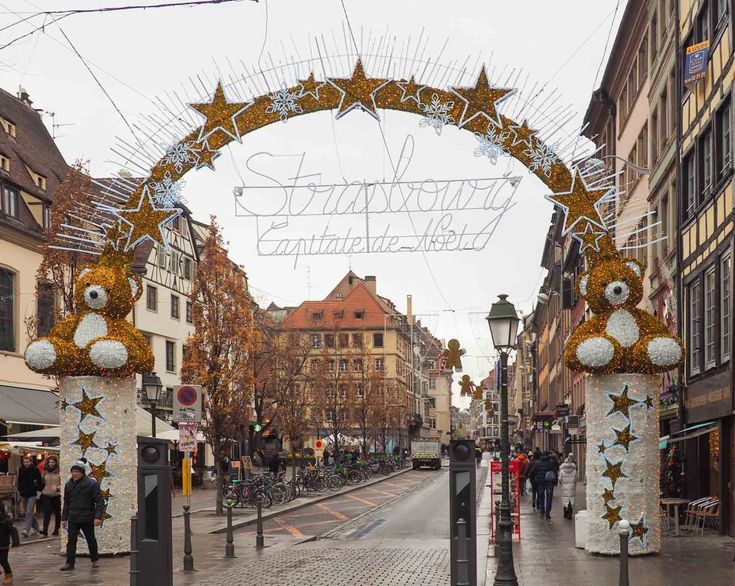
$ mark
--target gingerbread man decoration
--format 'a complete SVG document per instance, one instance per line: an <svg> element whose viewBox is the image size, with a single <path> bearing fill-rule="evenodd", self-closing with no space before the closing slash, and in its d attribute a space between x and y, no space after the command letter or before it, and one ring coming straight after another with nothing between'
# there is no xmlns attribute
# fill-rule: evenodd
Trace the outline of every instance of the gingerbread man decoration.
<svg viewBox="0 0 735 586"><path fill-rule="evenodd" d="M445 359L444 366L445 370L451 370L453 369L457 372L462 372L463 368L462 367L461 356L465 354L465 350L460 348L460 342L456 339L450 339L448 342L447 347L442 354Z"/></svg>
<svg viewBox="0 0 735 586"><path fill-rule="evenodd" d="M461 378L459 382L461 389L461 396L474 396L473 390L476 388L474 382L471 380L469 375L465 374Z"/></svg>

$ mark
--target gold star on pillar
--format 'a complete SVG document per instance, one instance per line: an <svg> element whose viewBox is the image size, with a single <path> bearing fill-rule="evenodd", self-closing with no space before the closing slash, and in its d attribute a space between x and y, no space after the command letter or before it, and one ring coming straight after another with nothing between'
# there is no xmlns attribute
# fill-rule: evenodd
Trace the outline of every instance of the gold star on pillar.
<svg viewBox="0 0 735 586"><path fill-rule="evenodd" d="M101 490L101 495L104 500L108 502L111 497L111 492L108 487L105 489Z"/></svg>
<svg viewBox="0 0 735 586"><path fill-rule="evenodd" d="M524 119L523 123L519 125L515 124L510 125L509 129L513 136L511 146L515 146L520 143L525 145L529 148L533 148L532 140L536 133L534 129L529 128L527 120Z"/></svg>
<svg viewBox="0 0 735 586"><path fill-rule="evenodd" d="M643 402L646 406L647 409L649 409L653 408L653 397L649 395L648 395L644 401Z"/></svg>
<svg viewBox="0 0 735 586"><path fill-rule="evenodd" d="M306 80L298 80L298 83L301 87L298 96L299 98L306 97L307 95L318 101L320 99L319 94L320 89L327 83L325 82L319 82L315 80L313 71Z"/></svg>
<svg viewBox="0 0 735 586"><path fill-rule="evenodd" d="M613 406L607 414L608 416L618 412L622 414L630 420L629 409L631 406L639 403L639 401L628 398L628 388L626 384L623 391L620 395L615 395L611 393L607 394L609 399L613 402Z"/></svg>
<svg viewBox="0 0 735 586"><path fill-rule="evenodd" d="M235 119L244 111L251 106L253 102L240 103L238 102L228 102L225 96L221 81L219 81L215 90L212 102L208 103L194 103L189 106L204 116L206 120L200 130L197 142L201 142L217 132L221 132L240 142L241 138L240 133Z"/></svg>
<svg viewBox="0 0 735 586"><path fill-rule="evenodd" d="M101 463L103 464L97 465L91 464L91 471L89 474L89 476L95 479L100 484L104 478L107 478L112 476L110 472L107 471L106 467L106 463Z"/></svg>
<svg viewBox="0 0 735 586"><path fill-rule="evenodd" d="M604 489L602 496L602 498L606 506L611 500L615 500L614 491L609 489Z"/></svg>
<svg viewBox="0 0 735 586"><path fill-rule="evenodd" d="M638 538L642 542L640 543L645 543L645 537L650 528L645 526L643 517L642 516L636 524L631 524L631 532L630 539Z"/></svg>
<svg viewBox="0 0 735 586"><path fill-rule="evenodd" d="M87 416L94 416L102 418L96 406L105 398L103 397L91 398L87 393L86 388L82 385L82 400L78 402L69 404L79 410L81 414L80 422Z"/></svg>
<svg viewBox="0 0 735 586"><path fill-rule="evenodd" d="M103 516L101 520L101 525L103 526L105 521L112 518L112 514L111 516L106 510L103 512Z"/></svg>
<svg viewBox="0 0 735 586"><path fill-rule="evenodd" d="M516 91L512 88L506 88L492 87L489 83L485 69L483 65L474 88L460 87L452 87L451 91L463 99L466 103L459 126L463 126L476 117L480 116L485 118L498 127L502 127L502 122L496 107Z"/></svg>
<svg viewBox="0 0 735 586"><path fill-rule="evenodd" d="M584 254L587 249L591 248L596 252L600 252L599 240L607 233L603 230L599 230L595 229L594 224L590 222L586 222L584 231L572 233L574 237L581 242L580 247L580 253Z"/></svg>
<svg viewBox="0 0 735 586"><path fill-rule="evenodd" d="M576 170L571 191L563 193L555 193L544 197L565 211L563 234L567 234L581 221L585 220L603 230L604 225L596 204L610 192L611 187L597 188L588 188L578 170Z"/></svg>
<svg viewBox="0 0 735 586"><path fill-rule="evenodd" d="M623 462L621 461L615 464L611 463L610 461L605 458L606 470L602 474L603 477L607 477L611 480L613 489L615 488L616 483L620 478L627 477L627 475L623 473L621 469Z"/></svg>
<svg viewBox="0 0 735 586"><path fill-rule="evenodd" d="M64 411L71 405L65 400L67 399L62 399L60 404L60 408L63 412Z"/></svg>
<svg viewBox="0 0 735 586"><path fill-rule="evenodd" d="M100 447L96 442L94 436L96 435L96 431L89 434L80 431L78 438L71 445L78 445L81 447L83 456L90 447L100 448Z"/></svg>
<svg viewBox="0 0 735 586"><path fill-rule="evenodd" d="M600 517L607 520L609 524L609 528L612 529L615 523L622 520L622 519L619 513L622 508L622 505L616 507L612 507L606 503L606 513Z"/></svg>
<svg viewBox="0 0 735 586"><path fill-rule="evenodd" d="M598 445L598 453L603 454L605 453L606 447L604 441L601 441Z"/></svg>
<svg viewBox="0 0 735 586"><path fill-rule="evenodd" d="M142 194L137 208L116 210L117 215L125 222L130 225L131 229L126 250L130 250L147 239L164 246L168 244L163 230L165 225L170 222L181 214L181 209L160 209L155 206L150 197L147 185Z"/></svg>
<svg viewBox="0 0 735 586"><path fill-rule="evenodd" d="M395 81L396 85L401 89L402 94L400 98L401 103L411 100L415 101L418 106L421 102L420 92L427 86L421 85L415 82L415 77L412 75L408 81Z"/></svg>
<svg viewBox="0 0 735 586"><path fill-rule="evenodd" d="M630 443L638 439L638 437L631 433L631 424L629 423L624 429L620 430L613 428L617 438L613 445L620 445L624 447L628 452Z"/></svg>
<svg viewBox="0 0 735 586"><path fill-rule="evenodd" d="M358 59L351 78L328 78L328 82L342 92L342 96L336 117L338 119L353 109L358 108L369 114L379 121L375 99L375 93L391 81L387 79L377 78L366 78L361 59Z"/></svg>
<svg viewBox="0 0 735 586"><path fill-rule="evenodd" d="M105 449L107 452L108 456L113 454L117 455L117 445L110 443L109 440Z"/></svg>

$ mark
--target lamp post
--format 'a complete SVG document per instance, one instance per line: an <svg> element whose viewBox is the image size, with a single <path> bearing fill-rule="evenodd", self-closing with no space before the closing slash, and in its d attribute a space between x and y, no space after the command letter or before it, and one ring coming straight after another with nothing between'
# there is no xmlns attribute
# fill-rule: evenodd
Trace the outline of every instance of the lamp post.
<svg viewBox="0 0 735 586"><path fill-rule="evenodd" d="M160 399L160 395L162 387L162 382L155 372L151 372L143 375L143 386L147 399L151 406L152 422L152 437L156 437L156 406Z"/></svg>
<svg viewBox="0 0 735 586"><path fill-rule="evenodd" d="M501 294L498 301L493 304L487 318L494 346L500 352L501 431L502 496L499 508L500 516L498 527L498 559L496 575L494 582L495 586L508 585L517 586L518 583L514 568L512 546L512 528L510 502L509 467L508 393L507 367L509 352L516 348L517 328L520 320L512 303L507 300L507 295Z"/></svg>

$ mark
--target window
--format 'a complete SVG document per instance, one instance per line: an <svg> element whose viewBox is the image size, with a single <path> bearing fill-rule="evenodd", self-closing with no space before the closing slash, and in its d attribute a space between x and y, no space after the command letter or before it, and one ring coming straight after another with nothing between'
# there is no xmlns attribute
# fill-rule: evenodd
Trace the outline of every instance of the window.
<svg viewBox="0 0 735 586"><path fill-rule="evenodd" d="M322 344L322 341L321 334L311 334L311 347L314 348L321 348Z"/></svg>
<svg viewBox="0 0 735 586"><path fill-rule="evenodd" d="M356 386L356 396L362 398L364 394L364 391L363 386L361 383L357 383Z"/></svg>
<svg viewBox="0 0 735 586"><path fill-rule="evenodd" d="M625 84L621 93L618 105L619 117L619 127L623 127L628 111L627 107L628 93L628 89L627 84Z"/></svg>
<svg viewBox="0 0 735 586"><path fill-rule="evenodd" d="M715 270L714 266L705 272L705 291L704 326L705 340L704 344L705 354L705 368L709 368L715 365L716 361L716 313L717 309L716 298L716 285Z"/></svg>
<svg viewBox="0 0 735 586"><path fill-rule="evenodd" d="M164 268L166 267L166 254L165 247L161 245L158 249L158 254L157 263L159 267Z"/></svg>
<svg viewBox="0 0 735 586"><path fill-rule="evenodd" d="M362 310L356 310L354 313L355 320L356 319L363 319L364 315L364 311Z"/></svg>
<svg viewBox="0 0 735 586"><path fill-rule="evenodd" d="M183 277L188 280L192 280L192 261L189 257L184 257L183 262Z"/></svg>
<svg viewBox="0 0 735 586"><path fill-rule="evenodd" d="M180 257L179 253L175 251L171 251L170 256L169 270L174 274L178 275L179 271L179 267Z"/></svg>
<svg viewBox="0 0 735 586"><path fill-rule="evenodd" d="M651 49L650 50L651 59L655 60L658 49L658 16L655 12L650 23L649 33L650 45Z"/></svg>
<svg viewBox="0 0 735 586"><path fill-rule="evenodd" d="M683 170L684 176L683 180L684 192L684 201L686 201L686 216L691 216L697 204L696 185L696 175L694 153L690 152L684 159Z"/></svg>
<svg viewBox="0 0 735 586"><path fill-rule="evenodd" d="M178 215L170 222L170 226L175 230L180 231L181 225L180 221L182 216Z"/></svg>
<svg viewBox="0 0 735 586"><path fill-rule="evenodd" d="M349 344L349 334L339 334L339 346L342 347L347 347Z"/></svg>
<svg viewBox="0 0 735 586"><path fill-rule="evenodd" d="M6 351L13 352L16 350L15 345L15 286L15 273L7 269L0 268L0 351Z"/></svg>
<svg viewBox="0 0 735 586"><path fill-rule="evenodd" d="M348 368L348 360L343 358L339 360L339 368L340 372L346 372Z"/></svg>
<svg viewBox="0 0 735 586"><path fill-rule="evenodd" d="M339 320L343 319L344 315L344 310L337 310L333 311L333 317L338 320Z"/></svg>
<svg viewBox="0 0 735 586"><path fill-rule="evenodd" d="M37 310L37 336L47 336L55 322L55 291L53 285L49 283L38 283Z"/></svg>
<svg viewBox="0 0 735 586"><path fill-rule="evenodd" d="M354 362L354 370L358 372L362 372L363 370L363 360L361 359L355 359Z"/></svg>
<svg viewBox="0 0 735 586"><path fill-rule="evenodd" d="M637 68L635 60L629 72L627 81L628 85L629 109L631 111L636 101L638 90L638 85Z"/></svg>
<svg viewBox="0 0 735 586"><path fill-rule="evenodd" d="M50 217L50 206L46 205L42 205L42 226L44 229L48 229L50 225L51 218Z"/></svg>
<svg viewBox="0 0 735 586"><path fill-rule="evenodd" d="M345 399L347 398L347 385L345 384L342 384L338 385L338 391L340 398ZM346 408L345 411L346 413Z"/></svg>
<svg viewBox="0 0 735 586"><path fill-rule="evenodd" d="M705 2L704 5L697 20L697 41L700 42L711 39L710 38L709 7Z"/></svg>
<svg viewBox="0 0 735 586"><path fill-rule="evenodd" d="M191 301L186 300L186 303L185 308L186 314L185 318L187 323L193 323L192 305Z"/></svg>
<svg viewBox="0 0 735 586"><path fill-rule="evenodd" d="M638 137L637 142L637 149L638 159L637 164L642 167L647 167L648 163L648 126L649 125L645 124L642 129Z"/></svg>
<svg viewBox="0 0 735 586"><path fill-rule="evenodd" d="M658 215L657 219L660 223L660 237L662 240L658 243L659 251L659 256L661 257L665 256L669 246L668 240L669 234L669 197L667 192L660 201Z"/></svg>
<svg viewBox="0 0 735 586"><path fill-rule="evenodd" d="M381 358L375 358L374 362L375 370L379 371L383 371L384 369L384 358L380 357Z"/></svg>
<svg viewBox="0 0 735 586"><path fill-rule="evenodd" d="M319 360L315 359L312 359L310 363L310 370L312 373L316 373L320 371L319 364Z"/></svg>
<svg viewBox="0 0 735 586"><path fill-rule="evenodd" d="M47 182L46 181L46 177L43 176L38 174L34 174L34 181L37 187L41 188L40 189L45 191L46 189Z"/></svg>
<svg viewBox="0 0 735 586"><path fill-rule="evenodd" d="M363 335L361 334L352 334L352 343L354 347L362 347L363 345Z"/></svg>
<svg viewBox="0 0 735 586"><path fill-rule="evenodd" d="M318 311L316 312L312 312L312 320L315 321L320 321L322 318L322 311Z"/></svg>
<svg viewBox="0 0 735 586"><path fill-rule="evenodd" d="M715 170L719 177L724 174L730 168L731 162L731 116L730 112L731 108L729 100L719 110L716 115L716 130L717 134L716 139L717 143L716 150L716 166Z"/></svg>
<svg viewBox="0 0 735 586"><path fill-rule="evenodd" d="M2 210L6 215L18 218L18 208L19 194L18 190L7 185L5 185L3 190L2 205Z"/></svg>
<svg viewBox="0 0 735 586"><path fill-rule="evenodd" d="M175 319L180 319L180 300L179 296L171 294L171 317Z"/></svg>
<svg viewBox="0 0 735 586"><path fill-rule="evenodd" d="M727 12L727 0L714 0L712 4L713 14L713 22L716 28L718 28L723 25L725 21L724 17L726 16Z"/></svg>
<svg viewBox="0 0 735 586"><path fill-rule="evenodd" d="M0 153L0 170L7 172L11 171L10 170L10 159L6 156Z"/></svg>
<svg viewBox="0 0 735 586"><path fill-rule="evenodd" d="M712 134L710 129L706 130L700 139L700 169L702 184L702 200L706 199L711 191L713 182L713 169L712 146Z"/></svg>
<svg viewBox="0 0 735 586"><path fill-rule="evenodd" d="M334 372L335 370L335 360L331 359L327 361L327 368L328 372Z"/></svg>
<svg viewBox="0 0 735 586"><path fill-rule="evenodd" d="M701 322L701 298L700 300L701 290L700 281L696 279L689 287L688 303L689 307L688 324L689 368L692 375L699 373L700 369L701 347L701 334L700 330Z"/></svg>
<svg viewBox="0 0 735 586"><path fill-rule="evenodd" d="M651 138L651 159L653 163L657 162L658 158L658 146L659 142L658 138L659 134L659 127L658 108L652 113L651 122L651 127L652 131ZM662 139L662 144L664 142Z"/></svg>
<svg viewBox="0 0 735 586"><path fill-rule="evenodd" d="M436 419L433 419L433 418L429 420L431 429L436 429Z"/></svg>
<svg viewBox="0 0 735 586"><path fill-rule="evenodd" d="M335 346L335 335L333 334L325 334L324 337L324 342L326 347L330 348L334 348Z"/></svg>
<svg viewBox="0 0 735 586"><path fill-rule="evenodd" d="M146 287L146 309L153 311L157 311L157 288L148 284Z"/></svg>
<svg viewBox="0 0 735 586"><path fill-rule="evenodd" d="M646 35L642 41L638 51L638 59L639 87L642 87L646 78L648 70L648 39Z"/></svg>
<svg viewBox="0 0 735 586"><path fill-rule="evenodd" d="M382 348L384 345L384 337L383 339L384 334L382 333L374 333L373 336L373 346L378 348Z"/></svg>
<svg viewBox="0 0 735 586"><path fill-rule="evenodd" d="M669 136L674 137L678 116L678 103L676 99L676 77L675 70L672 69L669 78L669 86L668 95L670 96L669 105L669 112L668 119L669 129L668 127Z"/></svg>
<svg viewBox="0 0 735 586"><path fill-rule="evenodd" d="M176 346L174 341L167 340L165 345L166 349L166 370L169 372L175 372L176 366L175 354L175 350Z"/></svg>
<svg viewBox="0 0 735 586"><path fill-rule="evenodd" d="M658 110L660 114L660 123L658 127L658 131L659 143L662 148L667 144L668 140L672 135L668 134L668 130L669 130L667 118L669 112L668 107L668 92L666 86L660 95L660 104ZM654 133L657 129L653 129Z"/></svg>
<svg viewBox="0 0 735 586"><path fill-rule="evenodd" d="M720 262L720 347L721 362L724 362L730 359L731 349L731 284L732 262L730 254L723 256Z"/></svg>
<svg viewBox="0 0 735 586"><path fill-rule="evenodd" d="M430 378L429 381L429 386L428 384L429 389L435 389L436 387L436 379L434 378Z"/></svg>

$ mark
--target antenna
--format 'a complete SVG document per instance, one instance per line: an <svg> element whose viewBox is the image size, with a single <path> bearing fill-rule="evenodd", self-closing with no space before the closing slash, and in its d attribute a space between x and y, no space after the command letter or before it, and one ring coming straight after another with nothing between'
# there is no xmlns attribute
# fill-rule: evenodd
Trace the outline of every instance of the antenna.
<svg viewBox="0 0 735 586"><path fill-rule="evenodd" d="M38 110L47 114L51 117L52 123L51 125L52 129L52 139L60 138L66 135L59 136L56 132L58 128L71 126L75 126L77 124L70 123L60 124L56 123L55 118L56 115L55 112L50 112L42 110Z"/></svg>

